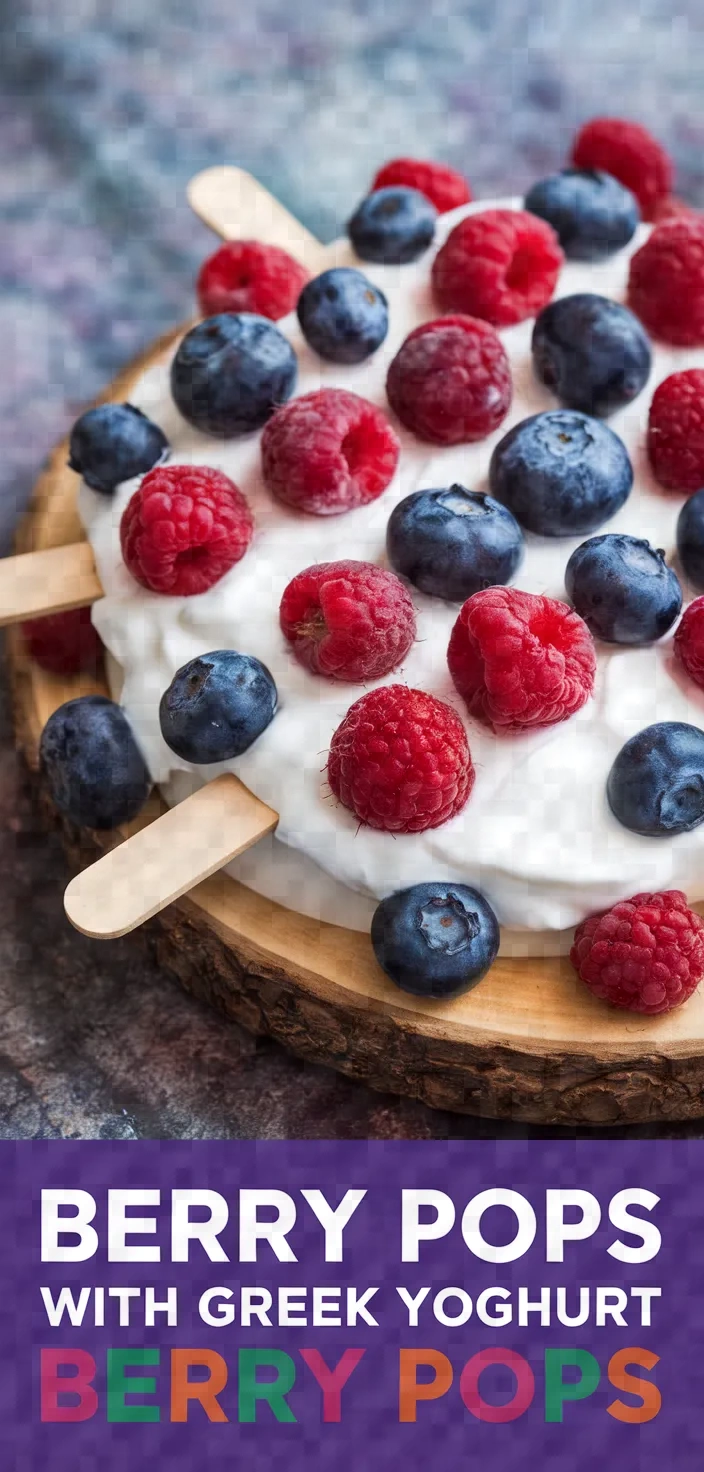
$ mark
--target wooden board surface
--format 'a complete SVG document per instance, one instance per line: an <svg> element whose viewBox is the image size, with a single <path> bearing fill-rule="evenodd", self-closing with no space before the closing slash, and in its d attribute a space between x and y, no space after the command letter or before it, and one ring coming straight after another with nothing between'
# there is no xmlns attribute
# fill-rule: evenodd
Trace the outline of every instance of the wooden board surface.
<svg viewBox="0 0 704 1472"><path fill-rule="evenodd" d="M376 964L367 935L314 921L261 898L223 874L215 874L152 922L162 961L189 988L255 1032L271 1035L304 1057L330 1065L377 1088L415 1095L432 1106L498 1118L557 1124L629 1124L704 1116L704 988L685 1006L662 1020L616 1013L593 1000L565 960L498 961L480 985L465 998L437 1006L396 992ZM46 719L63 700L103 687L84 677L68 680L46 675L26 658L18 629L7 634L17 736L31 768L36 772L38 741ZM66 444L58 446L37 486L32 507L19 531L17 545L20 552L73 543L82 537L75 506L78 477L66 467ZM124 400L137 376L169 346L167 338L112 386L106 397ZM63 826L66 844L81 866L96 857L97 838ZM132 829L144 827L161 808L155 797Z"/></svg>

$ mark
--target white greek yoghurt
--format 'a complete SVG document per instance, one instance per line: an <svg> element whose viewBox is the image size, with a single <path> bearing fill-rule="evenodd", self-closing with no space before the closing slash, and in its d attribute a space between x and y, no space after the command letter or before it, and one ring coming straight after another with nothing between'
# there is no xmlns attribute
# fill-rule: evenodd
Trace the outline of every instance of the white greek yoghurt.
<svg viewBox="0 0 704 1472"><path fill-rule="evenodd" d="M477 778L469 802L452 822L420 834L395 836L364 827L330 796L325 779L326 756L334 730L364 688L315 678L295 661L279 629L278 610L283 589L294 575L311 564L345 557L385 564L385 527L393 507L412 491L457 483L485 491L491 451L512 424L557 404L534 376L530 355L531 321L500 333L511 362L514 390L511 412L494 435L480 443L439 449L400 429L401 456L394 482L376 503L337 517L321 518L292 511L274 501L261 480L259 434L223 442L200 434L183 420L170 398L168 360L148 370L129 398L163 428L172 446L172 463L202 463L227 473L249 499L257 527L247 555L214 588L196 598L168 597L143 590L121 561L119 526L136 482L123 483L111 501L82 486L79 505L106 595L93 608L94 622L109 653L110 687L127 712L154 779L171 804L226 769L281 814L277 832L229 866L229 872L256 891L309 916L366 931L377 900L404 886L428 880L464 882L482 890L502 925L502 955L546 955L567 949L573 927L587 915L642 890L681 887L691 902L704 898L704 827L673 838L650 839L626 831L609 811L605 790L610 765L626 740L654 721L677 720L704 726L704 695L674 666L671 634L654 646L634 649L599 646L595 695L572 720L535 734L498 738L469 717L449 678L445 651L459 607L414 592L418 636L402 667L379 683L405 682L452 704L465 724ZM275 677L280 703L276 718L248 752L229 764L196 768L184 764L163 742L158 719L159 700L178 668L194 657L221 648L234 648L262 659ZM370 361L350 369L322 362L306 345L294 314L279 324L299 356L298 394L329 385L353 390L389 412L384 387L388 364L411 329L437 315L429 287L432 257L454 224L484 201L441 218L434 246L413 266L360 266L389 298L390 328L387 340ZM644 537L674 559L676 518L684 499L661 491L651 475L644 448L648 412L654 387L676 368L704 365L704 354L654 347L651 378L639 398L608 421L628 447L636 477L627 503L602 529ZM513 582L524 590L564 599L564 571L570 554L583 539L527 538L526 554ZM624 301L629 257L648 232L644 226L633 245L600 265L565 264L556 295L588 290ZM358 264L346 242L335 250L337 264Z"/></svg>

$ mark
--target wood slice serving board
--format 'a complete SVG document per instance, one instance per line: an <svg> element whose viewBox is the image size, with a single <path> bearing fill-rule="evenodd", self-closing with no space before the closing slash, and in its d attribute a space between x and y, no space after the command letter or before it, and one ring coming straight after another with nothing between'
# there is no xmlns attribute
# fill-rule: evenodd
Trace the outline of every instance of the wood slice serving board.
<svg viewBox="0 0 704 1472"><path fill-rule="evenodd" d="M150 922L162 962L188 989L257 1034L268 1034L305 1059L326 1064L373 1087L414 1096L434 1107L500 1119L570 1126L580 1124L623 1126L646 1122L690 1119L704 1115L704 986L686 1006L659 1020L618 1013L593 1000L565 960L499 960L474 992L449 1004L429 1004L395 991L376 963L367 934L319 923L264 899L223 874L216 874ZM46 719L63 700L106 687L87 678L63 679L47 675L27 658L19 629L7 631L17 740L38 781L38 742ZM72 544L83 537L75 508L79 478L67 468L67 445L59 445L37 485L31 507L17 535L18 552ZM120 835L82 834L63 825L66 846L81 866L94 860L98 849L120 841ZM136 378L169 348L171 337L161 342L113 384L104 398L125 401ZM136 822L141 828L162 810L156 797Z"/></svg>

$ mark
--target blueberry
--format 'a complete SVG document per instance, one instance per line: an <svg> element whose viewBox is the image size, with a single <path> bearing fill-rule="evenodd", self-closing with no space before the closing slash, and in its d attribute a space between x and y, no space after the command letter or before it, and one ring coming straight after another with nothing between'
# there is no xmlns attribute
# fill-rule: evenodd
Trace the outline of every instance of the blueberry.
<svg viewBox="0 0 704 1472"><path fill-rule="evenodd" d="M593 635L603 640L630 645L651 643L664 635L681 612L682 591L675 572L665 564L665 551L652 549L649 542L627 535L611 533L595 537L585 542L574 551L568 562L565 577L566 591L578 614L584 619Z"/></svg>
<svg viewBox="0 0 704 1472"><path fill-rule="evenodd" d="M168 458L170 446L161 429L131 404L109 403L90 409L77 420L71 431L69 443L69 467L81 475L88 485L101 494L112 495L118 484L144 474Z"/></svg>
<svg viewBox="0 0 704 1472"><path fill-rule="evenodd" d="M161 731L168 746L182 759L193 764L209 764L233 759L247 750L273 720L277 706L277 689L269 670L256 658L229 650L219 650L193 659L178 670L160 702L159 715Z"/></svg>
<svg viewBox="0 0 704 1472"><path fill-rule="evenodd" d="M552 302L541 311L535 322L532 339L533 362L538 378L568 407L601 417L606 417L635 398L646 384L651 368L651 351L648 338L636 316L624 306L592 293L578 293Z"/></svg>
<svg viewBox="0 0 704 1472"><path fill-rule="evenodd" d="M645 728L623 746L612 767L607 782L607 796L612 811L619 822L632 831L647 836L670 836L693 830L704 821L704 732L697 727L679 722L661 722Z"/></svg>
<svg viewBox="0 0 704 1472"><path fill-rule="evenodd" d="M298 300L297 315L306 340L322 358L340 364L356 364L368 358L385 339L388 329L388 306L386 296L361 272L351 267L331 268L306 284Z"/></svg>
<svg viewBox="0 0 704 1472"><path fill-rule="evenodd" d="M97 829L112 829L135 817L148 797L151 785L149 773L126 716L120 707L106 697L90 695L71 700L55 710L44 727L40 745L40 760L55 805L69 820L79 826Z"/></svg>
<svg viewBox="0 0 704 1472"><path fill-rule="evenodd" d="M480 981L495 960L499 945L499 927L495 914L481 894L466 885L431 882L416 885L393 894L379 904L372 919L371 940L377 960L384 971L402 990L418 996L445 999L468 991Z"/></svg>
<svg viewBox="0 0 704 1472"><path fill-rule="evenodd" d="M624 444L610 428L585 414L555 409L529 418L510 429L493 451L489 471L490 488L495 498L510 509L523 527L542 536L575 536L593 532L615 513L627 499L633 483L633 468Z"/></svg>
<svg viewBox="0 0 704 1472"><path fill-rule="evenodd" d="M460 603L482 588L509 582L521 561L524 545L521 529L510 511L490 497L455 484L446 489L423 490L409 495L396 506L388 522L386 542L388 558L392 567L425 594Z"/></svg>
<svg viewBox="0 0 704 1472"><path fill-rule="evenodd" d="M627 244L633 236L640 220L638 204L633 194L611 175L600 171L569 168L534 183L524 200L524 208L547 222L556 232L565 255L572 260L597 261L607 258Z"/></svg>
<svg viewBox="0 0 704 1472"><path fill-rule="evenodd" d="M376 190L361 202L348 224L348 233L356 253L361 259L384 264L404 264L416 260L432 243L438 212L429 200L416 189L400 186L392 186Z"/></svg>
<svg viewBox="0 0 704 1472"><path fill-rule="evenodd" d="M697 589L704 589L704 488L691 495L685 503L679 515L676 536L678 554L685 575Z"/></svg>
<svg viewBox="0 0 704 1472"><path fill-rule="evenodd" d="M276 408L290 397L296 382L297 360L291 344L279 329L268 319L249 313L223 313L204 320L188 332L179 345L171 367L171 389L176 406L186 420L203 433L223 437L246 434L260 428L270 417Z"/></svg>

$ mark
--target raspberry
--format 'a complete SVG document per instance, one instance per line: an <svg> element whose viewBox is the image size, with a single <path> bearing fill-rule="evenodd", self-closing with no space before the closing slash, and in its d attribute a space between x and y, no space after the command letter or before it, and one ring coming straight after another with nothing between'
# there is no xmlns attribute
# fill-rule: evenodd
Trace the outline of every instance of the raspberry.
<svg viewBox="0 0 704 1472"><path fill-rule="evenodd" d="M453 817L464 807L474 782L474 770L463 724L451 707L431 695L399 684L376 688L353 703L332 739L327 768L331 792L366 825L385 831L411 833L438 827Z"/></svg>
<svg viewBox="0 0 704 1472"><path fill-rule="evenodd" d="M688 605L676 630L674 641L674 652L695 684L704 689L704 597L700 596L696 598Z"/></svg>
<svg viewBox="0 0 704 1472"><path fill-rule="evenodd" d="M649 238L631 260L629 280L629 304L652 334L666 342L680 347L704 345L704 215L673 217L656 226Z"/></svg>
<svg viewBox="0 0 704 1472"><path fill-rule="evenodd" d="M693 368L672 374L661 383L655 392L650 408L647 445L649 459L656 479L666 489L683 493L696 491L704 485L704 369Z"/></svg>
<svg viewBox="0 0 704 1472"><path fill-rule="evenodd" d="M247 501L231 480L221 472L201 466L171 465L156 469L145 476L123 513L120 531L122 552L126 565L136 581L155 592L180 596L190 596L205 592L217 582L244 556L253 534L253 518Z"/></svg>
<svg viewBox="0 0 704 1472"><path fill-rule="evenodd" d="M306 269L283 249L256 241L228 241L203 263L197 281L197 293L202 316L207 317L226 312L250 312L275 321L286 316L295 307L302 288L310 278Z"/></svg>
<svg viewBox="0 0 704 1472"><path fill-rule="evenodd" d="M379 678L387 674L401 662L414 640L416 631L414 604L403 583L395 574L369 563L344 560L313 566L299 573L286 587L280 606L280 625L298 660L313 673L353 682Z"/></svg>
<svg viewBox="0 0 704 1472"><path fill-rule="evenodd" d="M552 298L564 257L555 231L545 221L526 211L495 209L468 216L455 227L435 258L432 270L432 282L435 298L443 311L467 313L501 327L509 326L536 315Z"/></svg>
<svg viewBox="0 0 704 1472"><path fill-rule="evenodd" d="M472 715L500 734L544 727L564 721L582 707L592 693L597 665L593 641L584 620L559 600L504 587L493 587L476 593L465 602L454 625L448 648L448 665L455 685Z"/></svg>
<svg viewBox="0 0 704 1472"><path fill-rule="evenodd" d="M320 516L339 514L375 500L388 486L395 472L399 453L398 438L382 411L358 395L340 389L322 389L298 397L279 409L263 430L261 443L263 472L266 485L278 499L291 507Z"/></svg>
<svg viewBox="0 0 704 1472"><path fill-rule="evenodd" d="M655 217L658 206L670 193L673 181L673 164L668 154L647 129L636 123L616 118L596 118L585 124L575 138L572 149L572 161L577 168L601 170L610 174L631 190L638 200L643 218L650 221Z"/></svg>
<svg viewBox="0 0 704 1472"><path fill-rule="evenodd" d="M674 196L669 195L660 201L653 212L652 218L654 223L661 223L669 219L698 216L699 211L684 201Z"/></svg>
<svg viewBox="0 0 704 1472"><path fill-rule="evenodd" d="M426 196L441 214L471 202L472 194L467 181L461 173L443 164L402 157L388 161L377 173L371 186L372 192L388 186L402 186L414 188Z"/></svg>
<svg viewBox="0 0 704 1472"><path fill-rule="evenodd" d="M57 675L70 675L82 672L96 672L101 661L102 644L91 619L91 611L89 607L64 611L51 615L26 621L21 626L28 654L41 668Z"/></svg>
<svg viewBox="0 0 704 1472"><path fill-rule="evenodd" d="M403 424L420 438L438 444L454 444L482 439L496 429L507 413L511 403L512 385L509 361L499 337L489 324L470 317L458 315L440 318L422 325L408 335L389 367L386 384L389 403Z"/></svg>
<svg viewBox="0 0 704 1472"><path fill-rule="evenodd" d="M649 1015L665 1013L687 1001L704 975L704 921L688 907L684 893L674 890L655 894L641 893L600 915L590 917L577 927L569 959L580 977L594 995L616 1007Z"/></svg>

